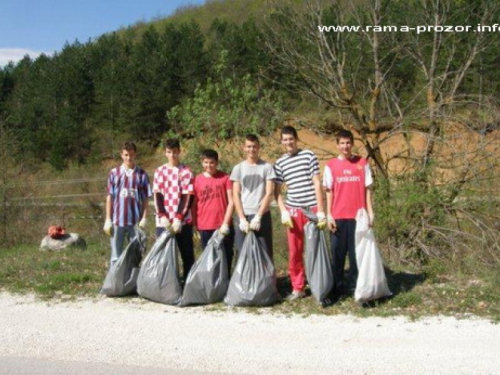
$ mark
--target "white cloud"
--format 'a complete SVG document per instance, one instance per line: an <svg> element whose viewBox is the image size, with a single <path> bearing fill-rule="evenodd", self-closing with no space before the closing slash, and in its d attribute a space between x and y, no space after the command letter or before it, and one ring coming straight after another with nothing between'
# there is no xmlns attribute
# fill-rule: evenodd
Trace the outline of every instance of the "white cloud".
<svg viewBox="0 0 500 375"><path fill-rule="evenodd" d="M34 59L44 52L28 50L29 49L11 48L0 48L0 67L7 65L12 60L15 64L19 61L25 57L23 56L29 55L33 59Z"/></svg>

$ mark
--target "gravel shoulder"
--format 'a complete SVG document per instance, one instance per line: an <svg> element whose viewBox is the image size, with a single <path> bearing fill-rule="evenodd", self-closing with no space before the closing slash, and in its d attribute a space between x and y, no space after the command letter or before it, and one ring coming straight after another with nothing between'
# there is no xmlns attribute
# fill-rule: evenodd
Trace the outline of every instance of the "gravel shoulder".
<svg viewBox="0 0 500 375"><path fill-rule="evenodd" d="M474 318L463 320L445 317L433 317L412 322L403 317L391 318L358 318L350 316L286 316L273 314L264 309L251 313L238 309L229 309L217 312L207 311L202 307L179 308L146 301L139 298L124 299L96 298L65 302L41 301L31 296L21 296L0 292L0 364L17 358L78 363L80 368L97 364L148 368L169 371L212 373L378 373L382 374L421 373L465 374L476 373L498 373L500 366L500 325Z"/></svg>

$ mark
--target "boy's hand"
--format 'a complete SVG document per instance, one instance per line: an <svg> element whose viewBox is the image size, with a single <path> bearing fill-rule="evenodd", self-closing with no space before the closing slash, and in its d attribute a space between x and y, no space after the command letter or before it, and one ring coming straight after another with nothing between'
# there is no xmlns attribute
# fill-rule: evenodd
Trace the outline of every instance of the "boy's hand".
<svg viewBox="0 0 500 375"><path fill-rule="evenodd" d="M374 213L372 212L368 214L369 219L369 223L368 223L370 228L373 227L374 223Z"/></svg>
<svg viewBox="0 0 500 375"><path fill-rule="evenodd" d="M103 228L103 230L106 235L110 236L112 235L112 231L113 225L111 219L106 219Z"/></svg>
<svg viewBox="0 0 500 375"><path fill-rule="evenodd" d="M160 221L160 226L165 228L166 230L170 230L171 226L171 224L167 217L163 216L162 218L161 216L159 223Z"/></svg>
<svg viewBox="0 0 500 375"><path fill-rule="evenodd" d="M257 214L256 214L252 220L251 221L249 225L250 230L257 231L259 231L261 226L261 216Z"/></svg>
<svg viewBox="0 0 500 375"><path fill-rule="evenodd" d="M327 223L328 227L332 232L336 232L337 228L336 223L332 216L330 215L328 215L327 219Z"/></svg>
<svg viewBox="0 0 500 375"><path fill-rule="evenodd" d="M173 221L172 225L172 229L174 233L180 233L182 229L182 221L180 219L176 218Z"/></svg>
<svg viewBox="0 0 500 375"><path fill-rule="evenodd" d="M322 230L327 226L327 222L326 218L325 213L320 211L320 212L317 213L318 222L317 225L318 229Z"/></svg>
<svg viewBox="0 0 500 375"><path fill-rule="evenodd" d="M145 228L147 224L147 218L145 217L143 217L140 221L138 225L140 229L145 229Z"/></svg>
<svg viewBox="0 0 500 375"><path fill-rule="evenodd" d="M281 223L288 228L291 229L293 228L293 223L289 212L287 211L283 211L281 214Z"/></svg>
<svg viewBox="0 0 500 375"><path fill-rule="evenodd" d="M242 232L247 233L249 232L249 225L248 221L244 218L240 218L239 224L239 228Z"/></svg>
<svg viewBox="0 0 500 375"><path fill-rule="evenodd" d="M226 224L222 224L220 228L218 230L221 235L226 236L230 233L230 229L228 225Z"/></svg>

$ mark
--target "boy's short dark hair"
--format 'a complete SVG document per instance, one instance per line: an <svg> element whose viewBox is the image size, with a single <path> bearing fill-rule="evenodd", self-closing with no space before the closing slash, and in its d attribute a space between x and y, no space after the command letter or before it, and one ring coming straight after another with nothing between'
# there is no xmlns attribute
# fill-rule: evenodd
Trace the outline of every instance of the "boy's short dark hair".
<svg viewBox="0 0 500 375"><path fill-rule="evenodd" d="M164 142L164 148L167 149L176 149L174 148L180 149L180 141L177 139L174 138L170 139L166 139Z"/></svg>
<svg viewBox="0 0 500 375"><path fill-rule="evenodd" d="M281 129L281 137L284 135L292 135L297 141L298 139L298 135L297 131L293 126L287 125Z"/></svg>
<svg viewBox="0 0 500 375"><path fill-rule="evenodd" d="M122 144L121 150L124 151L124 150L129 152L132 151L137 152L137 148L134 142L130 141L127 141Z"/></svg>
<svg viewBox="0 0 500 375"><path fill-rule="evenodd" d="M216 161L217 163L219 157L217 151L210 149L206 149L201 152L200 156L202 160L205 159L212 159Z"/></svg>
<svg viewBox="0 0 500 375"><path fill-rule="evenodd" d="M350 139L351 143L355 142L354 141L354 137L352 132L348 130L344 129L342 129L337 133L336 138L336 142L339 143L339 140L342 138L346 138Z"/></svg>
<svg viewBox="0 0 500 375"><path fill-rule="evenodd" d="M252 134L248 134L245 136L245 140L248 141L253 142L259 144L260 144L259 139L256 135Z"/></svg>

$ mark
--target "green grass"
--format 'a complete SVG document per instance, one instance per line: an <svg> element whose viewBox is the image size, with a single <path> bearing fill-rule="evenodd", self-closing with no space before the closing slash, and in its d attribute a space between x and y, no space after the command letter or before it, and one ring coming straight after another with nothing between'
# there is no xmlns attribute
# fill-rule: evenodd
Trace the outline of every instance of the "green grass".
<svg viewBox="0 0 500 375"><path fill-rule="evenodd" d="M100 243L88 246L87 250L73 249L57 252L40 251L36 246L23 246L7 249L1 249L0 254L0 284L2 288L11 292L22 293L28 293L33 292L43 297L54 297L62 295L78 296L83 295L95 295L99 290L106 272L108 257L108 249Z"/></svg>
<svg viewBox="0 0 500 375"><path fill-rule="evenodd" d="M284 236L276 236L275 256L278 273L278 289L284 301L264 310L256 308L244 308L245 311L257 313L265 312L307 316L313 314L329 315L348 314L361 317L376 316L382 317L405 316L414 319L427 316L442 315L463 318L477 316L500 322L500 276L495 269L488 269L470 264L468 269L475 269L475 274L460 272L450 265L436 261L430 262L421 269L404 269L394 265L386 271L390 288L394 295L390 298L375 301L361 307L350 297L338 300L332 305L326 308L321 307L312 296L291 302L284 299L290 292L290 283L286 273L286 254ZM94 297L98 295L107 270L109 257L109 245L106 241L102 243L91 243L85 251L77 249L60 252L41 252L34 246L23 246L0 250L0 285L3 290L15 293L33 293L42 298L67 299L82 296ZM223 303L206 306L207 311L217 311L227 309ZM126 298L141 298L136 296Z"/></svg>

